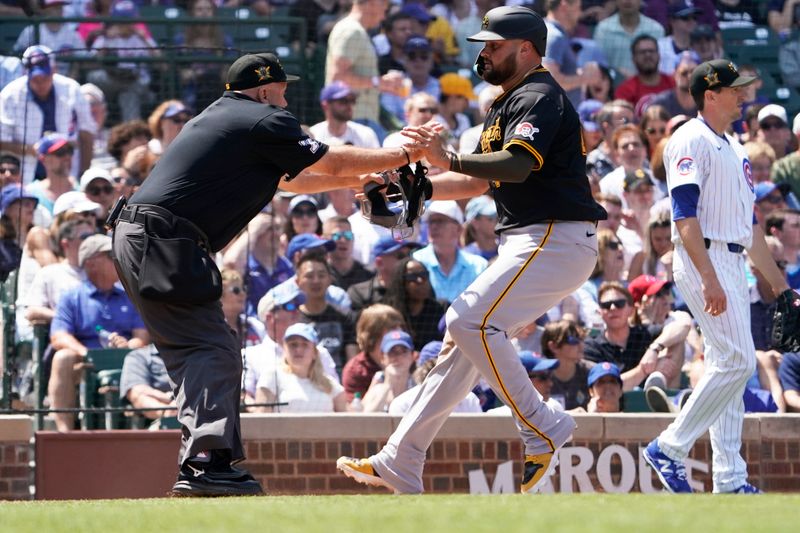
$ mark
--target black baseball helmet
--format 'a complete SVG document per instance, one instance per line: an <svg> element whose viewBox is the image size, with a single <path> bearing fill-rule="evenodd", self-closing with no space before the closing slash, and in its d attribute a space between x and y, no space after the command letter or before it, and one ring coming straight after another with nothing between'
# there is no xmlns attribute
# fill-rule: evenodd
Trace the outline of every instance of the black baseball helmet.
<svg viewBox="0 0 800 533"><path fill-rule="evenodd" d="M546 51L547 33L547 28L542 17L531 9L517 6L501 6L488 11L482 21L481 31L467 38L468 41L476 42L502 40L519 39L531 41L540 56L544 56Z"/></svg>

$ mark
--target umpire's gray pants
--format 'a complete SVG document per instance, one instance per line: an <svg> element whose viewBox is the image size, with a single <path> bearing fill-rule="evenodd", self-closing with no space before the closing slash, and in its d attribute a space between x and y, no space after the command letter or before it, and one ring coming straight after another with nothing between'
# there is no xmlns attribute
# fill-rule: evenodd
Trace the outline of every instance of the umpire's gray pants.
<svg viewBox="0 0 800 533"><path fill-rule="evenodd" d="M452 410L483 377L512 411L528 456L554 451L568 440L576 424L568 414L554 411L545 404L532 384L509 338L521 328L530 324L586 281L595 266L597 257L596 227L592 222L556 222L530 226L503 233L497 259L453 302L447 313L448 333L437 363L426 378L414 403L382 450L370 460L377 473L401 493L418 493L423 491L422 474L427 449Z"/></svg>
<svg viewBox="0 0 800 533"><path fill-rule="evenodd" d="M242 460L244 455L241 439L239 411L241 386L242 360L235 336L225 321L220 301L197 305L164 303L143 298L139 295L139 267L142 260L144 229L141 225L119 220L113 234L113 257L121 280L130 298L137 308L166 366L178 409L178 419L182 427L181 462L204 450L226 449L231 451L233 461Z"/></svg>

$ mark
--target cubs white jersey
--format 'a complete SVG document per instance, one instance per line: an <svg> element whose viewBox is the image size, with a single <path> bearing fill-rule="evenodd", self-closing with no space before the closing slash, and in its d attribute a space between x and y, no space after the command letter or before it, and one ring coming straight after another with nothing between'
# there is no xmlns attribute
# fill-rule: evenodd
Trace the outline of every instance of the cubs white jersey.
<svg viewBox="0 0 800 533"><path fill-rule="evenodd" d="M664 164L666 169L668 186L674 207L676 199L672 192L679 186L694 184L700 187L696 215L704 238L716 241L739 244L749 248L752 241L752 227L755 196L750 162L742 145L729 135L719 136L700 118L694 118L681 127L671 138L664 151ZM681 241L673 217L672 228L672 241L677 244Z"/></svg>

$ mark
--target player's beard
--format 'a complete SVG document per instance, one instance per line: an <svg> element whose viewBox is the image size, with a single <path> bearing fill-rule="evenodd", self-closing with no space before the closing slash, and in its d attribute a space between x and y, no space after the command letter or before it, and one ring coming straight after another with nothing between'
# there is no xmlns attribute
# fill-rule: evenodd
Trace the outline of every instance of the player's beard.
<svg viewBox="0 0 800 533"><path fill-rule="evenodd" d="M483 79L487 82L493 85L502 85L502 83L514 76L517 70L517 66L516 55L512 53L505 59L499 63L495 62L491 62L491 67L484 72Z"/></svg>

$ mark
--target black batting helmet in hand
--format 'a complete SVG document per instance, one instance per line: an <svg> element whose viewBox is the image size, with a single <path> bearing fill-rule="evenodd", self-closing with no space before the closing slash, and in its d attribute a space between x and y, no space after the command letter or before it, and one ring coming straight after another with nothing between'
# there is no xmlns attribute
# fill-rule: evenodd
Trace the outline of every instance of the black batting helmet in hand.
<svg viewBox="0 0 800 533"><path fill-rule="evenodd" d="M502 40L521 39L531 41L540 56L544 56L546 51L547 33L547 28L542 17L531 9L517 6L502 6L489 10L484 17L480 32L467 38L468 41L477 42Z"/></svg>

